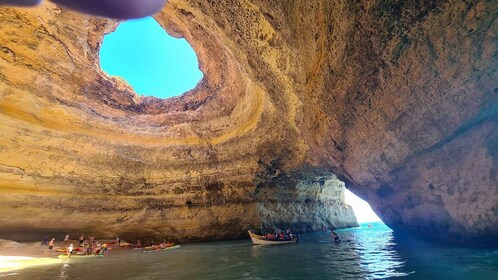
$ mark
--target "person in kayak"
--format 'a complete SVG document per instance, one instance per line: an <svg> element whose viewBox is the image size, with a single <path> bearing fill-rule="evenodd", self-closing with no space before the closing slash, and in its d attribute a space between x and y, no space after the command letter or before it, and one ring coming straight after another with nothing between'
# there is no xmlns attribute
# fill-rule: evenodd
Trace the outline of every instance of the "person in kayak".
<svg viewBox="0 0 498 280"><path fill-rule="evenodd" d="M73 251L73 244L70 244L68 248L67 249L67 253L69 259Z"/></svg>
<svg viewBox="0 0 498 280"><path fill-rule="evenodd" d="M52 238L48 244L48 250L44 252L44 254L51 253L54 246L55 240L55 238Z"/></svg>
<svg viewBox="0 0 498 280"><path fill-rule="evenodd" d="M331 231L331 236L334 240L335 241L340 241L340 239L338 235L336 234L334 230Z"/></svg>
<svg viewBox="0 0 498 280"><path fill-rule="evenodd" d="M103 243L105 244L102 244L100 255L105 255L107 254L109 249L107 243Z"/></svg>

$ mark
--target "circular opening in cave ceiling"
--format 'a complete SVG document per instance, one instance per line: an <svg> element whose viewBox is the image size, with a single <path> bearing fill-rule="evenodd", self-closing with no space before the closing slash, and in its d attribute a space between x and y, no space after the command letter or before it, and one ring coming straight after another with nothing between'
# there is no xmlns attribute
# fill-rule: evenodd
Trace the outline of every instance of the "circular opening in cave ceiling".
<svg viewBox="0 0 498 280"><path fill-rule="evenodd" d="M170 36L151 16L143 19L126 21L120 24L115 31L105 36L100 51L100 64L102 69L111 76L123 79L132 86L137 94L147 96L154 96L160 98L167 98L180 95L194 88L204 75L199 69L196 53L185 39L178 39Z"/></svg>

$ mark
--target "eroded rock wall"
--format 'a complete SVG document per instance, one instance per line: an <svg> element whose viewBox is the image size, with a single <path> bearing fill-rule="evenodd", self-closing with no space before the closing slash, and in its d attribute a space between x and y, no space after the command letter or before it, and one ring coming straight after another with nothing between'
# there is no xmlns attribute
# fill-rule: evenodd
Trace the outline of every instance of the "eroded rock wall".
<svg viewBox="0 0 498 280"><path fill-rule="evenodd" d="M282 175L269 181L265 181L258 184L255 193L255 197L257 202L256 206L261 222L261 228L268 229L280 229L284 230L290 228L297 232L312 232L323 228L352 227L358 226L353 210L350 206L345 204L344 192L345 188L344 182L338 180L336 176L315 170L314 172L303 172L296 174L288 174L294 177L289 179L288 175Z"/></svg>
<svg viewBox="0 0 498 280"><path fill-rule="evenodd" d="M253 196L260 178L271 176L266 163L293 149L294 144L284 145L275 142L274 136L296 138L295 131L287 131L285 116L279 116L260 83L252 80L246 71L250 70L235 58L236 54L224 42L229 42L214 22L198 12L196 21L184 8L196 11L184 2L173 2L156 18L174 34L182 34L189 39L198 53L201 67L207 77L193 91L167 101L136 96L127 85L105 75L98 66L98 48L104 34L113 30L119 23L76 14L48 3L37 9L3 9L1 33L2 56L0 113L2 130L0 181L2 196L0 224L4 235L15 233L19 236L47 232L92 233L106 238L119 234L136 238L162 237L186 241L234 238L247 235L247 229L262 226L259 204L266 198ZM340 198L330 198L325 206L334 208L317 213L321 221L314 221L315 214L309 210L305 216L294 215L300 224L309 227L328 225L343 227L356 223L351 213L341 220L329 215L348 210ZM288 191L276 188L270 192L274 199L283 200ZM286 166L297 170L302 162L297 161ZM307 209L296 200L293 205L302 209ZM245 54L235 49L239 57Z"/></svg>
<svg viewBox="0 0 498 280"><path fill-rule="evenodd" d="M405 229L429 238L455 242L478 241L488 244L498 241L497 114L497 1L320 1L272 1L268 0L220 1L173 0L154 18L173 35L186 37L196 52L205 77L192 92L167 100L136 96L128 86L106 75L98 68L98 51L103 35L117 27L117 22L80 15L48 3L36 9L0 9L0 189L1 193L0 220L3 229L68 230L67 220L75 233L84 229L110 235L125 231L134 234L174 236L179 238L206 239L235 237L247 228L261 224L307 223L312 226L340 222L333 215L342 212L344 225L351 224L350 213L341 201L321 199L327 194L319 191L335 173L352 190L369 201L386 223L397 229ZM309 196L308 204L297 203L300 195Z"/></svg>

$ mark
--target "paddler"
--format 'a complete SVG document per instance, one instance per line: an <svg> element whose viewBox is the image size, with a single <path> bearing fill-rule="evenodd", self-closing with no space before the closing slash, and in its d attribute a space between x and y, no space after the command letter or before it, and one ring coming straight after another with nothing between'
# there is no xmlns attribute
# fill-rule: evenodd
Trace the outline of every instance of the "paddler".
<svg viewBox="0 0 498 280"><path fill-rule="evenodd" d="M73 250L73 244L70 244L68 248L67 249L67 253L69 259L71 254L72 254Z"/></svg>
<svg viewBox="0 0 498 280"><path fill-rule="evenodd" d="M340 241L340 239L337 234L336 234L334 230L331 231L331 236L334 240L335 241Z"/></svg>
<svg viewBox="0 0 498 280"><path fill-rule="evenodd" d="M48 244L48 250L43 254L50 253L51 253L54 246L55 238L52 238Z"/></svg>
<svg viewBox="0 0 498 280"><path fill-rule="evenodd" d="M102 248L101 253L101 255L106 255L107 253L108 248L107 247L107 243L104 243L101 248Z"/></svg>

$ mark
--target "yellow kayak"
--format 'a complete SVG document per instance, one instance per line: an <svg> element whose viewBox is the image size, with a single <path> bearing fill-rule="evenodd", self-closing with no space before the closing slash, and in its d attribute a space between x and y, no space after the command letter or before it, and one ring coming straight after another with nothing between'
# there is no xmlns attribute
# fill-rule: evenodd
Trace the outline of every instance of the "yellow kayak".
<svg viewBox="0 0 498 280"><path fill-rule="evenodd" d="M75 258L94 258L105 257L102 255L71 255L70 259ZM67 259L69 258L67 254L63 254L65 255L58 255L58 258L61 259Z"/></svg>
<svg viewBox="0 0 498 280"><path fill-rule="evenodd" d="M55 250L57 252L66 252L67 250L67 248L65 247L56 247ZM79 252L82 250L78 247L77 247L73 249L73 252Z"/></svg>

